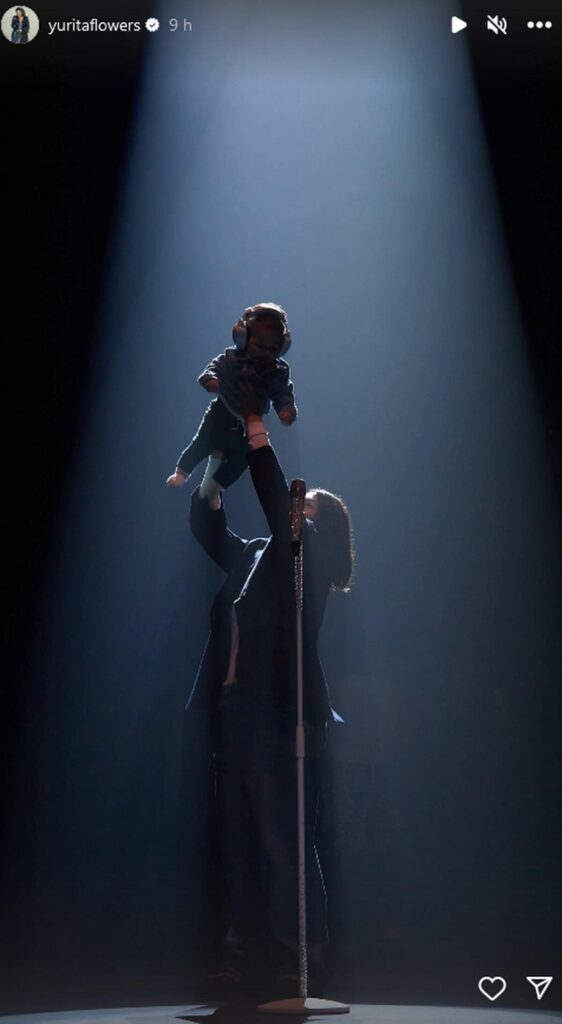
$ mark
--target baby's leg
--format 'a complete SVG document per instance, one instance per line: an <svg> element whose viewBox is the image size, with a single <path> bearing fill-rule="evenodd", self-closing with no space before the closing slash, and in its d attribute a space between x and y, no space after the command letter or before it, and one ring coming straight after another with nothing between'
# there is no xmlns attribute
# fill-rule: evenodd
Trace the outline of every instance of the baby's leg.
<svg viewBox="0 0 562 1024"><path fill-rule="evenodd" d="M207 498L210 506L212 510L219 510L221 503L220 495L223 489L222 485L216 481L214 477L215 473L222 464L222 457L223 453L219 450L215 449L208 459L207 466L200 487L199 492L201 498Z"/></svg>
<svg viewBox="0 0 562 1024"><path fill-rule="evenodd" d="M197 437L204 437L206 450L204 454L209 456L205 473L200 488L200 495L207 498L213 511L219 508L221 504L220 495L222 490L234 483L243 473L247 465L247 441L243 425L226 407L221 400L215 400L210 406L201 424ZM184 468L180 460L180 469Z"/></svg>
<svg viewBox="0 0 562 1024"><path fill-rule="evenodd" d="M189 475L203 459L211 455L218 445L220 433L223 428L224 415L221 403L215 399L208 407L201 421L197 431L190 443L181 454L178 464L179 468Z"/></svg>
<svg viewBox="0 0 562 1024"><path fill-rule="evenodd" d="M224 453L226 457L214 474L216 482L224 488L230 487L234 482L238 480L247 468L247 438L241 431L240 434L231 434L230 444Z"/></svg>

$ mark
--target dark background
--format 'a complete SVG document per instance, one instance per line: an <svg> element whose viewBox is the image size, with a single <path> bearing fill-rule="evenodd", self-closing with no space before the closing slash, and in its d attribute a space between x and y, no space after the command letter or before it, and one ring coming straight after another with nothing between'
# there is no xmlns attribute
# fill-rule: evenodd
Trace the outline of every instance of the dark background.
<svg viewBox="0 0 562 1024"><path fill-rule="evenodd" d="M83 394L89 379L98 308L140 71L149 40L142 34L105 44L102 68L94 43L82 48L80 64L71 48L40 40L22 54L2 49L4 302L2 431L5 507L3 576L2 847L1 989L7 1012L85 1005L169 1001L187 996L192 973L208 955L214 927L198 932L200 902L210 885L220 886L211 852L205 869L193 852L191 821L204 820L205 772L201 777L201 797L185 790L185 814L158 851L147 842L161 795L148 765L139 788L143 795L130 822L143 870L136 874L125 849L114 852L113 884L107 882L108 837L103 871L85 847L111 825L111 816L82 823L83 860L72 860L61 837L73 824L58 813L57 787L36 778L37 765L45 765L40 739L61 715L72 730L72 712L57 695L47 702L33 670L32 654L41 632L36 596L45 579L50 540L66 478L79 444ZM466 888L448 901L445 886L435 901L426 887L405 895L393 877L392 850L396 838L383 775L376 763L348 762L340 751L337 790L356 880L344 890L356 910L353 935L336 897L333 908L334 966L352 982L341 988L346 997L443 1002L474 1000L474 976L509 972L520 979L509 988L513 1006L529 1002L524 975L556 973L562 957L560 867L560 765L561 708L556 684L541 694L541 706L525 738L534 775L530 789L525 768L513 777L498 763L494 780L478 777L482 793L490 783L505 795L513 784L514 799L467 850ZM562 510L562 414L560 185L562 178L560 61L562 24L552 12L555 27L541 49L529 47L525 32L513 33L499 60L497 41L483 31L468 36L473 66L542 416L552 474ZM412 822L414 850L447 833L438 805ZM376 921L360 919L361 887L368 878L380 881ZM323 835L324 857L334 887L345 868L338 845L330 833ZM167 863L188 861L196 885L167 876ZM503 839L508 813L524 859L519 863ZM501 13L546 18L548 10L507 3ZM472 25L489 13L481 5L465 3L458 10ZM176 711L164 699L156 712L161 729L171 724ZM42 17L73 17L75 9L59 4ZM116 17L114 6L97 4L89 16ZM39 738L35 765L25 738L31 733ZM133 15L141 21L152 13L148 4L137 3ZM69 802L79 821L81 805L78 791ZM549 1005L562 1007L562 995L553 988ZM121 793L113 814L132 805ZM56 745L47 755L56 776ZM518 748L517 720L509 743Z"/></svg>

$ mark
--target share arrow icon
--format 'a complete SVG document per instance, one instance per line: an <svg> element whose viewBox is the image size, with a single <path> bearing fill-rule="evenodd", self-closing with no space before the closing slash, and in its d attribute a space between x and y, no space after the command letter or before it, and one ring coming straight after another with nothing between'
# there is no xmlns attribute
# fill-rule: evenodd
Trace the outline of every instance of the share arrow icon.
<svg viewBox="0 0 562 1024"><path fill-rule="evenodd" d="M553 977L527 977L527 981L532 984L535 989L538 1000L541 1000L553 980Z"/></svg>

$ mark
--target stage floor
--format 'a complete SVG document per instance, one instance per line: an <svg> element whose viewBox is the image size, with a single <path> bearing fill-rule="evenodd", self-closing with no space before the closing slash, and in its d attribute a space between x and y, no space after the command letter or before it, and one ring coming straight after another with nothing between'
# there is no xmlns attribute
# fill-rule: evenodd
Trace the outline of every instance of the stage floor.
<svg viewBox="0 0 562 1024"><path fill-rule="evenodd" d="M0 1016L1 1024L177 1024L182 1021L197 1023L204 1020L218 1024L247 1024L252 1021L306 1021L336 1020L347 1021L351 1024L560 1024L562 1013L556 1012L485 1007L475 1009L448 1007L352 1004L349 1014L333 1016L292 1017L259 1013L252 1004L206 1004L125 1008L55 1012L27 1015Z"/></svg>

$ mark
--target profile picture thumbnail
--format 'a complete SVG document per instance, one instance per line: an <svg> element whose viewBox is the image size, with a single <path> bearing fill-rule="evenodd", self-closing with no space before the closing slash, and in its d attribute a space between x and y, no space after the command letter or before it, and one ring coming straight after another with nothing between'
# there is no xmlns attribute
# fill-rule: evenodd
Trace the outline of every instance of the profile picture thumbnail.
<svg viewBox="0 0 562 1024"><path fill-rule="evenodd" d="M2 33L7 40L16 45L22 45L32 41L39 31L39 20L35 11L28 7L14 6L5 11L2 16L1 23Z"/></svg>

